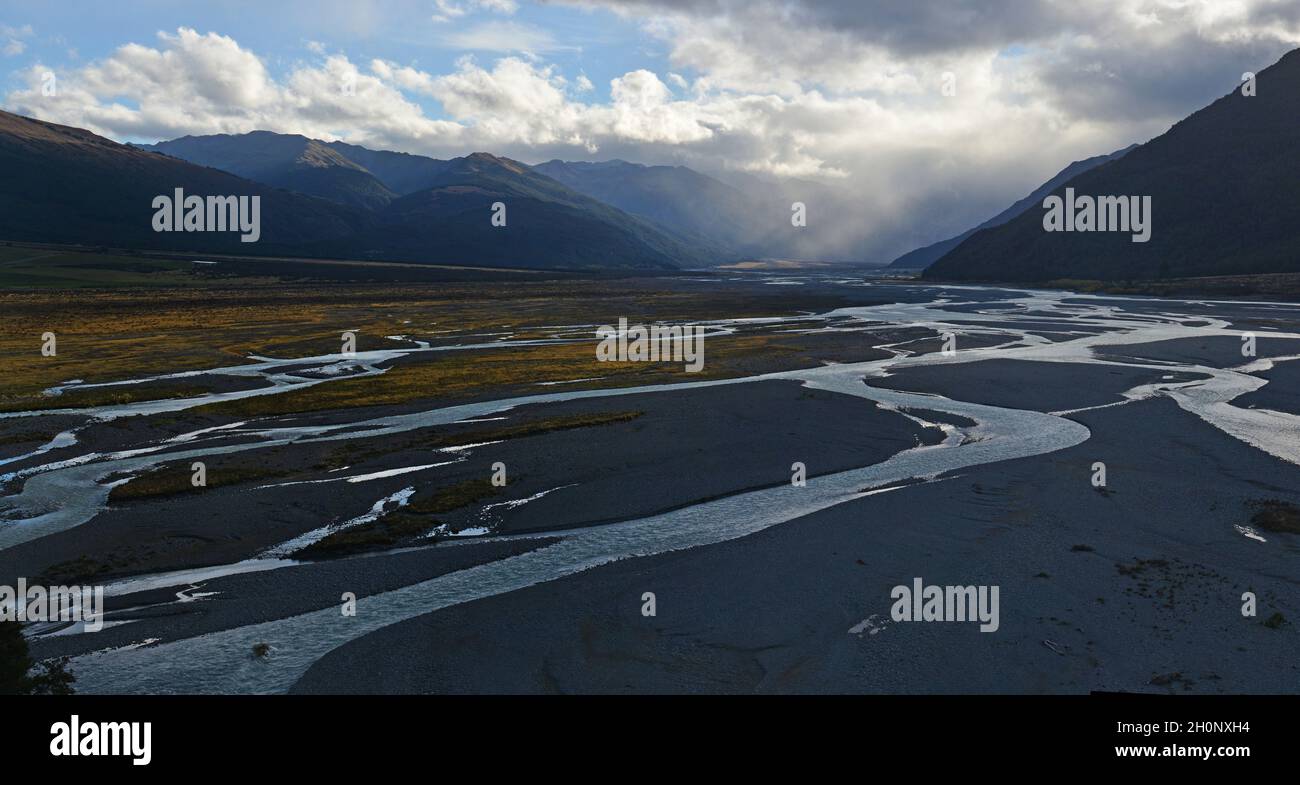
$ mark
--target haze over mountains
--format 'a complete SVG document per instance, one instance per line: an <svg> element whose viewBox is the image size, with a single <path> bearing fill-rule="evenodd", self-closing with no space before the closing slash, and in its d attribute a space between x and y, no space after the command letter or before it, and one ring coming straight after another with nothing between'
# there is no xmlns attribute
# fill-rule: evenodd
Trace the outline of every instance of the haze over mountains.
<svg viewBox="0 0 1300 785"><path fill-rule="evenodd" d="M1045 183L992 218L956 236L914 250L896 259L888 266L896 269L925 269L978 231L1002 225L1032 208L1040 207L1044 198L1073 178L1102 164L1121 157L1138 145L1135 144L1107 155L1100 155L1073 162Z"/></svg>
<svg viewBox="0 0 1300 785"><path fill-rule="evenodd" d="M762 257L809 257L806 231L791 224L791 202L801 201L814 213L825 203L815 183L763 184L743 190L684 167L646 166L620 161L581 164L553 161L534 167L483 152L448 161L264 131L235 135L188 136L151 145L122 145L87 132L6 113L0 126L0 155L11 154L14 173L41 180L38 198L20 198L22 176L12 179L6 193L13 206L0 226L8 239L168 250L335 257L472 265L556 268L692 268ZM154 233L150 223L153 196L172 193L178 187L193 195L258 195L264 200L262 241L251 245L220 233ZM507 204L506 229L490 224L493 203Z"/></svg>
<svg viewBox="0 0 1300 785"><path fill-rule="evenodd" d="M818 220L826 218L826 209L833 201L820 185L793 181L784 184L754 179L745 190L683 166L651 166L619 160L600 162L569 162L553 160L532 167L567 186L630 213L639 215L705 246L722 257L819 259L817 248L825 238ZM808 227L795 227L791 220L793 202L801 202L814 217Z"/></svg>
<svg viewBox="0 0 1300 785"><path fill-rule="evenodd" d="M1072 178L1051 190L1060 196L1068 186L1080 195L1151 196L1151 236L1148 242L1133 242L1128 232L1046 232L1043 227L1043 208L1030 210L1000 226L976 232L924 271L925 278L956 280L1044 281L1060 279L1126 280L1300 271L1300 50L1293 50L1256 75L1256 95L1244 95L1239 88L1173 126L1169 131L1116 159Z"/></svg>

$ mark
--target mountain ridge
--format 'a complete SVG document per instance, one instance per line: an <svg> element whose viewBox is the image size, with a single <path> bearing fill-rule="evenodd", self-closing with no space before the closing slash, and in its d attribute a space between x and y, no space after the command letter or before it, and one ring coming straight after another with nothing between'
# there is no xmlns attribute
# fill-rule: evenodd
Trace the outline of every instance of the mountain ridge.
<svg viewBox="0 0 1300 785"><path fill-rule="evenodd" d="M570 189L517 161L483 152L447 162L268 132L183 138L154 145L123 145L88 131L0 112L0 163L10 175L0 186L0 204L8 209L0 224L0 233L12 240L262 255L281 254L416 262L549 268L668 269L709 263L707 256L670 232ZM154 196L172 194L177 187L192 195L245 195L261 197L265 230L259 243L240 244L233 235L210 232L153 232L150 220ZM507 201L508 221L503 228L491 224L493 201ZM399 188L391 188L368 167L345 154L355 155L385 174Z"/></svg>
<svg viewBox="0 0 1300 785"><path fill-rule="evenodd" d="M1169 130L1114 161L1074 177L1052 193L1059 194L1069 187L1078 195L1151 197L1151 235L1149 242L1134 242L1127 232L1049 232L1044 230L1042 211L1032 210L1001 226L976 232L923 272L926 279L1040 282L1065 279L1108 280L1151 280L1219 275L1245 275L1300 272L1300 123L1300 50L1293 50L1257 74L1255 95L1244 95L1239 87L1173 125Z"/></svg>
<svg viewBox="0 0 1300 785"><path fill-rule="evenodd" d="M913 250L897 258L886 266L892 269L923 269L934 263L977 231L1002 225L1035 206L1055 189L1074 177L1126 154L1139 145L1135 143L1114 152L1090 157L1072 162L1043 184L993 217L957 235Z"/></svg>

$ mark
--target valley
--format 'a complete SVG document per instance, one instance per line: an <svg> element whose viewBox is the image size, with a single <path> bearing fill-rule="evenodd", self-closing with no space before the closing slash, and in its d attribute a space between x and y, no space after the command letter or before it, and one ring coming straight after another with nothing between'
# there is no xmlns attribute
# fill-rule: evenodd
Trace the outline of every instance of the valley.
<svg viewBox="0 0 1300 785"><path fill-rule="evenodd" d="M1273 614L1295 619L1296 536L1259 511L1293 509L1300 418L1283 410L1237 404L1300 356L1300 314L1292 305L1249 301L1163 300L866 279L839 272L778 270L657 277L423 284L205 281L202 287L6 291L0 321L4 413L0 414L0 576L104 585L108 610L100 632L47 626L29 639L37 657L68 657L80 692L585 692L1162 691L1160 673L1187 673L1195 692L1285 691L1295 683L1294 626L1261 624ZM998 631L890 622L890 585L925 583L1000 586ZM599 327L622 323L701 327L705 352L699 373L678 362L601 362ZM58 356L41 357L38 336L47 329L59 335ZM1245 590L1259 596L1259 618L1239 613ZM656 595L656 616L641 615L644 593ZM1098 461L1107 466L1105 486L1093 483ZM355 352L341 350L343 333L356 335ZM1248 331L1257 357L1240 355Z"/></svg>

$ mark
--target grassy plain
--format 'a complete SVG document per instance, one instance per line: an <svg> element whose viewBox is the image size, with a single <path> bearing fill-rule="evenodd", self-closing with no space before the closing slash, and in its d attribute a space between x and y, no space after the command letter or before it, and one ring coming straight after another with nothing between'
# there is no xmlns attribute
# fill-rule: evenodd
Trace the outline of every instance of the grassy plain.
<svg viewBox="0 0 1300 785"><path fill-rule="evenodd" d="M546 337L550 325L616 324L620 316L632 323L782 314L840 304L832 298L779 295L698 293L654 279L413 283L268 282L257 278L202 278L179 268L180 262L0 247L0 411L85 407L200 395L211 390L211 378L191 377L146 384L75 390L54 397L44 391L69 381L104 382L243 364L252 355L289 358L339 352L343 331L356 332L358 351L406 345L384 337L398 334L439 343L485 343L506 332L518 338ZM336 381L285 394L225 402L208 407L209 413L256 416L469 395L487 388L602 377L596 386L633 385L687 377L680 364L596 363L591 328L575 328L575 334L591 333L591 342L431 353L393 367L380 377ZM766 335L743 334L708 338L705 370L691 379L714 378L738 372L747 355L793 351L786 343ZM42 356L43 334L55 334L56 355ZM63 270L76 279L77 287L56 287ZM41 278L41 286L14 288L14 281Z"/></svg>

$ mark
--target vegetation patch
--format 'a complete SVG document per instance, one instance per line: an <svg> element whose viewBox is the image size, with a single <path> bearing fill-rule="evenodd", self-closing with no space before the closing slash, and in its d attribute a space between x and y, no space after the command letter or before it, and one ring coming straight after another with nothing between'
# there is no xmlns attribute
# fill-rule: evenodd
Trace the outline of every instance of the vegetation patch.
<svg viewBox="0 0 1300 785"><path fill-rule="evenodd" d="M7 445L31 443L46 443L52 440L57 434L57 432L44 431L21 431L9 434L0 434L0 445Z"/></svg>
<svg viewBox="0 0 1300 785"><path fill-rule="evenodd" d="M76 409L125 405L143 401L169 400L198 397L212 392L212 387L197 385L154 386L126 385L118 387L94 388L68 391L60 395L28 394L7 394L0 397L0 412L9 412L66 409Z"/></svg>
<svg viewBox="0 0 1300 785"><path fill-rule="evenodd" d="M213 488L279 478L298 473L291 469L261 464L240 464L225 466L209 466L206 472L206 485L196 487L193 483L193 475L189 464L168 464L154 471L137 477L124 484L115 486L110 492L109 503L124 503L146 499L167 497L185 493L199 492Z"/></svg>
<svg viewBox="0 0 1300 785"><path fill-rule="evenodd" d="M428 493L417 493L405 507L399 508L372 522L355 526L330 534L293 554L294 558L312 559L333 558L374 550L390 548L428 532L440 523L433 515L455 511L495 495L500 490L487 479L476 479L463 482Z"/></svg>
<svg viewBox="0 0 1300 785"><path fill-rule="evenodd" d="M1274 499L1251 502L1251 506L1256 510L1251 518L1251 524L1256 528L1271 532L1300 534L1300 508L1288 502Z"/></svg>

